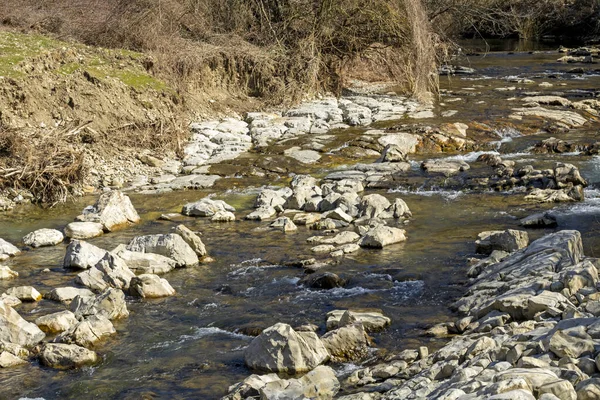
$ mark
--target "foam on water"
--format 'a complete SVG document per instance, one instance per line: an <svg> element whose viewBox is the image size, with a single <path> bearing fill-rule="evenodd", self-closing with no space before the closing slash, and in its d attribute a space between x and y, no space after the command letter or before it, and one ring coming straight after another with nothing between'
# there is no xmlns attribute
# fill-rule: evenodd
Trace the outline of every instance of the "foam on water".
<svg viewBox="0 0 600 400"><path fill-rule="evenodd" d="M252 339L252 337L238 333L227 331L217 327L194 327L193 332L189 335L181 335L177 340L167 341L155 344L151 347L152 349L169 348L173 347L174 349L178 349L182 347L181 345L189 341L198 340L210 336L221 335L236 339L245 340Z"/></svg>
<svg viewBox="0 0 600 400"><path fill-rule="evenodd" d="M390 288L372 289L368 289L360 286L349 288L335 288L327 290L319 290L303 289L298 295L295 300L304 300L313 301L316 299L338 299L351 297L374 293L387 293L393 296L393 300L402 300L414 297L422 292L424 285L424 281L394 281L394 286Z"/></svg>
<svg viewBox="0 0 600 400"><path fill-rule="evenodd" d="M596 188L586 188L584 191L584 201L577 203L573 203L553 209L550 214L554 216L595 214L600 214L600 189Z"/></svg>

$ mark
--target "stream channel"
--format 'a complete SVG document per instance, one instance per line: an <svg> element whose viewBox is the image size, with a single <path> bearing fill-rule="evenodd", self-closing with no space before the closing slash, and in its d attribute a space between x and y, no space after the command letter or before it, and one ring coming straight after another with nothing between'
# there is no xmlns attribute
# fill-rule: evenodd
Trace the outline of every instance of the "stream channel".
<svg viewBox="0 0 600 400"><path fill-rule="evenodd" d="M120 398L216 399L226 394L229 386L252 374L244 365L243 351L253 337L241 334L282 322L295 326L313 322L325 331L326 313L334 309L377 308L392 319L390 328L372 335L376 346L373 356L425 345L434 350L446 341L422 335L430 325L453 318L448 306L466 291L467 258L476 255L474 241L479 232L496 229L519 229L519 219L545 209L558 219L558 228L527 230L531 240L558 229L576 229L582 232L585 254L600 257L600 157L577 154L531 154L531 145L549 137L595 143L599 124L589 115L590 123L566 133L533 132L529 121L511 121L513 129L497 129L498 141L469 154L412 154L411 184L390 189L366 190L370 193L379 193L391 199L401 196L411 209L413 217L406 226L408 241L378 250L363 249L326 268L349 280L346 287L328 290L309 289L297 284L304 272L298 268L283 266L283 262L312 256L306 239L316 233L303 226L293 233L257 229L266 223L240 219L250 211L259 188L272 183L265 179L238 183L235 189L220 186L209 190L185 191L151 195L128 193L142 220L140 224L88 241L107 250L140 235L170 232L179 222L158 220L161 213L180 212L182 205L212 194L236 207L237 222L217 224L201 218L185 218L182 223L199 232L214 262L197 268L177 269L164 276L177 291L177 296L155 300L128 299L129 318L114 322L118 333L97 348L103 360L96 366L70 371L59 371L33 364L0 370L0 398ZM434 111L436 117L418 123L430 124L463 122L471 126L474 122L491 126L506 119L526 92L537 91L546 94L558 92L572 101L595 97L600 84L600 72L585 64L586 73L570 72L576 65L557 63L558 54L555 47L535 52L491 52L463 59L460 63L476 69L475 75L441 77L442 95ZM473 192L460 187L447 188L427 185L427 175L418 168L422 160L445 157L459 158L473 165L463 176L479 173L475 162L481 151L496 152L505 159L542 168L562 161L576 165L589 183L582 203L535 204L525 201L523 191L496 192L492 190ZM32 250L5 262L20 275L16 281L0 281L0 293L14 285L32 285L42 293L59 286L70 286L76 272L61 268L66 244ZM41 228L62 229L96 198L81 198L48 210L26 205L0 215L0 236L16 245L26 233ZM21 305L16 309L27 320L64 309L60 304L44 300ZM357 368L352 363L332 366L341 373ZM317 164L314 176L328 174L330 166ZM533 84L511 83L517 78L533 79ZM439 116L448 108L459 111L451 117ZM355 135L368 128L356 128L341 135ZM551 82L553 87L537 87L542 82ZM495 89L516 86L508 92Z"/></svg>

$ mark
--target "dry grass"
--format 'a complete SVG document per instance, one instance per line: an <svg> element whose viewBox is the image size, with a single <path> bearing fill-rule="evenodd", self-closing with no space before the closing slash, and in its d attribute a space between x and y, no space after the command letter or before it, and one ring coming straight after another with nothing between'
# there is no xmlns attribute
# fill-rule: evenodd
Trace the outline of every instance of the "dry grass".
<svg viewBox="0 0 600 400"><path fill-rule="evenodd" d="M33 134L25 136L23 132L7 129L0 129L0 187L27 190L34 194L39 202L52 206L57 203L66 201L70 193L71 185L81 182L87 172L83 160L83 153L70 146L65 146L65 139L74 134L72 130L54 131L46 135Z"/></svg>

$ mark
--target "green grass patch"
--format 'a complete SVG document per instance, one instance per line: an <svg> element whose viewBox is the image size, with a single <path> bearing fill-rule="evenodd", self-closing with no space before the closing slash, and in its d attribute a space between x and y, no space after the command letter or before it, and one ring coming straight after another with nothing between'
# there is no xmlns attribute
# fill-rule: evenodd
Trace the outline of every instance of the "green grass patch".
<svg viewBox="0 0 600 400"><path fill-rule="evenodd" d="M107 78L114 78L136 90L151 89L158 91L171 91L165 82L147 73L140 62L145 58L145 54L123 49L106 49L89 47L81 44L64 42L40 35L34 34L25 34L6 31L0 31L0 76L11 78L24 78L27 74L22 71L19 65L40 56L45 52L52 51L59 53L60 49L72 49L80 56L80 60L75 60L71 57L66 56L63 64L58 61L58 65L54 71L59 74L66 76L85 71L92 77L101 81Z"/></svg>

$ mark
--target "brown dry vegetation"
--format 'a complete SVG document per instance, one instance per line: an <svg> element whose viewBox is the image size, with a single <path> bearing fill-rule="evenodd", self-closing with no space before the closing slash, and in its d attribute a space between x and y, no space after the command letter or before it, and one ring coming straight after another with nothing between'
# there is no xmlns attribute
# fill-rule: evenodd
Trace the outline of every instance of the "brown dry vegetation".
<svg viewBox="0 0 600 400"><path fill-rule="evenodd" d="M445 35L473 35L479 37L497 37L518 36L524 39L534 39L548 34L571 37L589 37L600 33L600 2L596 0L426 0L432 22Z"/></svg>
<svg viewBox="0 0 600 400"><path fill-rule="evenodd" d="M339 93L349 77L394 81L419 98L436 89L436 53L440 43L432 33L421 0L47 0L2 0L0 4L0 26L15 31L41 34L39 41L24 47L31 53L4 70L5 78L0 80L0 168L0 188L30 189L40 201L53 203L65 199L72 185L82 182L87 167L81 155L90 148L98 154L115 146L124 153L127 147L136 152L147 150L178 152L183 141L186 123L197 110L208 109L208 98L257 98L264 105L288 104L323 91ZM356 67L368 65L368 74Z"/></svg>

